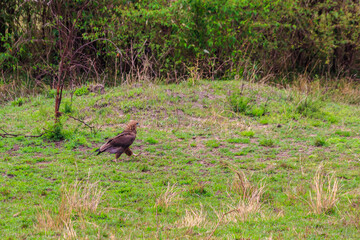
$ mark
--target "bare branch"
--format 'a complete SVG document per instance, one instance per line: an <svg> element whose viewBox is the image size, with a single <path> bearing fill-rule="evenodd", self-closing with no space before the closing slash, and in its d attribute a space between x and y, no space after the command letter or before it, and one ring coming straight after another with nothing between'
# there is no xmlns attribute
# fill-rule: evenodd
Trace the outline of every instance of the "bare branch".
<svg viewBox="0 0 360 240"><path fill-rule="evenodd" d="M31 138L35 138L43 136L45 133L46 132L39 134L41 135L32 135L18 134L14 134L6 132L3 128L0 128L0 132L1 131L4 133L0 133L0 137L6 138L11 137L16 137L21 136Z"/></svg>
<svg viewBox="0 0 360 240"><path fill-rule="evenodd" d="M65 115L68 116L70 118L75 120L78 121L83 124L89 128L90 128L91 132L93 132L94 128L94 127L89 125L80 119L77 118L70 115Z"/></svg>

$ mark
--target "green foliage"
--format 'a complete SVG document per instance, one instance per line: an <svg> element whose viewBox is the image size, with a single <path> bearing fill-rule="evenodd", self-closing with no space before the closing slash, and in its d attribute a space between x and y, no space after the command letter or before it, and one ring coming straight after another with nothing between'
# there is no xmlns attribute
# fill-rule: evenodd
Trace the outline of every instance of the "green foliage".
<svg viewBox="0 0 360 240"><path fill-rule="evenodd" d="M72 111L72 102L66 101L64 103L64 113L71 113Z"/></svg>
<svg viewBox="0 0 360 240"><path fill-rule="evenodd" d="M82 86L84 87L79 88L74 91L74 94L77 96L87 95L89 92L88 87L86 86Z"/></svg>
<svg viewBox="0 0 360 240"><path fill-rule="evenodd" d="M57 90L55 89L49 89L46 93L46 97L49 98L55 98L56 94L57 94Z"/></svg>
<svg viewBox="0 0 360 240"><path fill-rule="evenodd" d="M208 140L205 144L207 147L212 148L218 148L220 146L220 142L217 140Z"/></svg>
<svg viewBox="0 0 360 240"><path fill-rule="evenodd" d="M65 133L64 135L63 125L61 122L61 121L58 122L52 125L49 125L47 130L45 134L44 133L44 138L45 138L52 141L60 141L65 139L66 135Z"/></svg>
<svg viewBox="0 0 360 240"><path fill-rule="evenodd" d="M259 143L260 146L273 147L275 143L273 139L267 138L263 138L265 139L261 139L260 138Z"/></svg>
<svg viewBox="0 0 360 240"><path fill-rule="evenodd" d="M144 141L149 144L157 144L158 142L159 141L151 137L148 138Z"/></svg>
<svg viewBox="0 0 360 240"><path fill-rule="evenodd" d="M21 98L18 98L12 102L11 103L12 106L21 106L26 102L26 98L19 97Z"/></svg>
<svg viewBox="0 0 360 240"><path fill-rule="evenodd" d="M350 137L351 136L351 132L350 131L336 130L335 133L336 134L340 136L346 137Z"/></svg>
<svg viewBox="0 0 360 240"><path fill-rule="evenodd" d="M69 138L64 146L68 149L72 149L76 148L80 146L91 147L91 145L88 141L86 137L78 134L77 134L75 135L74 135ZM63 139L65 137L63 133L62 136ZM60 140L62 139L58 139L56 140Z"/></svg>
<svg viewBox="0 0 360 240"><path fill-rule="evenodd" d="M314 140L314 145L317 147L321 147L326 145L326 143L327 143L325 138L323 137L318 137L320 136L316 137L315 142Z"/></svg>
<svg viewBox="0 0 360 240"><path fill-rule="evenodd" d="M83 59L93 59L92 65L96 71L88 71L89 77L99 78L101 74L113 76L118 74L117 78L110 77L108 81L112 84L121 76L129 76L141 79L145 77L158 78L165 76L170 79L189 78L189 84L195 84L200 77L222 78L226 79L234 77L256 80L265 75L272 74L276 75L281 74L288 76L294 73L306 73L314 77L325 74L333 76L354 76L359 73L358 60L360 42L358 38L360 31L356 24L360 21L357 5L351 1L329 0L325 4L321 1L315 1L305 5L303 1L294 1L220 0L205 1L201 0L156 1L90 1L81 11L81 18L76 21L76 14L68 14L87 1L83 0L69 2L61 0L58 14L63 22L74 23L76 37L72 39L75 47L88 44L88 51L81 51L82 55L70 63L72 68L79 68ZM48 11L55 3L49 2L26 1L21 9L15 9L16 3L12 1L3 1L0 13L0 64L9 75L33 76L31 80L51 85L60 66L59 48L61 39L53 11ZM30 41L17 41L18 35ZM258 117L262 111L257 110L253 114ZM105 38L111 41L94 41ZM74 78L79 83L83 80Z"/></svg>
<svg viewBox="0 0 360 240"><path fill-rule="evenodd" d="M253 137L255 134L255 132L250 130L248 131L243 131L239 133L243 136L249 137Z"/></svg>
<svg viewBox="0 0 360 240"><path fill-rule="evenodd" d="M250 143L250 139L246 138L234 138L226 140L230 143L241 143L246 144Z"/></svg>
<svg viewBox="0 0 360 240"><path fill-rule="evenodd" d="M250 99L246 97L242 96L238 94L231 94L230 99L230 103L233 111L236 112L244 113L248 110L249 106Z"/></svg>
<svg viewBox="0 0 360 240"><path fill-rule="evenodd" d="M249 116L258 117L264 116L267 112L267 103L262 103L258 104L254 95L249 97L244 96L243 97L241 93L232 93L229 98L229 101L233 111L235 112L242 113Z"/></svg>
<svg viewBox="0 0 360 240"><path fill-rule="evenodd" d="M301 114L305 116L312 117L316 117L320 110L321 104L321 102L317 99L311 96L307 96L303 98L300 98L298 102L296 104L296 112Z"/></svg>

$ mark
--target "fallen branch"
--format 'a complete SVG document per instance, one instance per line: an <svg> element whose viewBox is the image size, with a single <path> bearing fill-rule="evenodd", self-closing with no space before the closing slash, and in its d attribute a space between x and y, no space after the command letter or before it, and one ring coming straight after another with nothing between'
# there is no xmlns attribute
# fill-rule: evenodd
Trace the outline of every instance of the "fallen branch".
<svg viewBox="0 0 360 240"><path fill-rule="evenodd" d="M0 137L6 138L11 137L16 137L21 136L31 138L35 138L43 136L45 133L46 132L39 134L41 135L32 135L18 134L14 134L6 132L4 129L0 128L0 132L1 131L4 133L0 133Z"/></svg>
<svg viewBox="0 0 360 240"><path fill-rule="evenodd" d="M95 128L89 125L85 122L82 120L77 118L70 115L65 115L68 117L77 121L78 121L83 124L89 128L90 128L90 129L92 133L94 129Z"/></svg>

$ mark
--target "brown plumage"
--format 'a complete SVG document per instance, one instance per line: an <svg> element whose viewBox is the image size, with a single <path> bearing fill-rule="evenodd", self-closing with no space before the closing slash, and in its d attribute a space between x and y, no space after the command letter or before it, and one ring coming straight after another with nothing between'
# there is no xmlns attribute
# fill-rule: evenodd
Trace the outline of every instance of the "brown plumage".
<svg viewBox="0 0 360 240"><path fill-rule="evenodd" d="M130 149L129 147L134 141L136 137L136 127L140 124L136 121L132 120L127 124L127 126L124 131L115 137L110 139L98 149L97 148L98 155L103 152L108 152L114 154L116 154L116 159L115 161L124 153L129 156L133 155L136 156Z"/></svg>

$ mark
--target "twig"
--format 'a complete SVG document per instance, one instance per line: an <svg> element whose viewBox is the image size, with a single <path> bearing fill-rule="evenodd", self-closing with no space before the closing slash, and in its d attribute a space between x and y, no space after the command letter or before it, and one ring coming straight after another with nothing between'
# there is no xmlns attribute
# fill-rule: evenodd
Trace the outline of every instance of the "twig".
<svg viewBox="0 0 360 240"><path fill-rule="evenodd" d="M216 226L209 236L205 239L208 240L212 237L212 236L216 230L223 219L226 215L236 211L238 211L238 209L234 209L228 212L224 213L218 222Z"/></svg>
<svg viewBox="0 0 360 240"><path fill-rule="evenodd" d="M90 129L92 133L94 129L95 128L89 125L83 121L70 115L65 115L68 117L73 119L82 123L89 128L90 128Z"/></svg>
<svg viewBox="0 0 360 240"><path fill-rule="evenodd" d="M6 132L4 129L0 128L0 130L4 133L0 133L0 136L4 138L11 137L16 137L21 136L30 138L34 138L43 136L45 133L46 132L39 134L41 135L30 135L18 134L14 134Z"/></svg>

